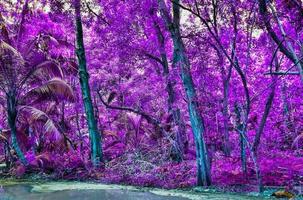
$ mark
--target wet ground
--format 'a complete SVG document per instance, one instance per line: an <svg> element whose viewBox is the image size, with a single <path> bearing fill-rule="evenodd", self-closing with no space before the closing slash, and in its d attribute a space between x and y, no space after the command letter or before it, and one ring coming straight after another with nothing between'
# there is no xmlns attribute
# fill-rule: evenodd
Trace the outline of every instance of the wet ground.
<svg viewBox="0 0 303 200"><path fill-rule="evenodd" d="M40 183L42 182L18 181L10 181L0 180L0 200L184 200L188 199L195 200L245 200L268 199L270 198L220 193L208 192L198 192L175 190L167 190L143 188L137 188L129 186L113 185L109 185L94 183L70 182L48 182Z"/></svg>

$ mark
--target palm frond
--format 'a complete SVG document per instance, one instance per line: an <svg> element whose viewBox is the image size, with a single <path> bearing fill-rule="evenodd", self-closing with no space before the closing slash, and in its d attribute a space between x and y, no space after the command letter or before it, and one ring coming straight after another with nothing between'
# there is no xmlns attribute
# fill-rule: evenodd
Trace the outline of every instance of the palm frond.
<svg viewBox="0 0 303 200"><path fill-rule="evenodd" d="M51 76L54 77L58 77L63 78L63 73L61 67L54 62L52 61L44 61L36 66L34 71L33 74L34 76L39 77L47 77Z"/></svg>
<svg viewBox="0 0 303 200"><path fill-rule="evenodd" d="M14 48L7 43L1 40L0 41L0 80L1 90L6 90L5 88L9 86L18 82L18 77L23 73L19 73L19 70L24 67L25 63L25 62L21 54Z"/></svg>
<svg viewBox="0 0 303 200"><path fill-rule="evenodd" d="M45 110L45 113L49 114L47 115L54 114L58 114L57 103L56 102L52 102L48 104Z"/></svg>
<svg viewBox="0 0 303 200"><path fill-rule="evenodd" d="M19 61L20 63L24 63L24 60L21 54L14 48L7 43L2 40L0 40L0 56L1 60L9 57L12 59L16 60L14 61Z"/></svg>
<svg viewBox="0 0 303 200"><path fill-rule="evenodd" d="M47 35L43 35L43 39L47 41L55 46L59 46L60 44L58 40L56 38L49 34L45 34Z"/></svg>
<svg viewBox="0 0 303 200"><path fill-rule="evenodd" d="M69 73L73 75L77 75L79 67L78 66L77 62L71 60L67 62L67 66L66 68Z"/></svg>
<svg viewBox="0 0 303 200"><path fill-rule="evenodd" d="M16 72L19 69L23 66L25 62L21 54L14 48L5 42L1 40L0 41L0 71L1 81L13 81L10 79L12 79L17 75Z"/></svg>
<svg viewBox="0 0 303 200"><path fill-rule="evenodd" d="M40 37L40 35L37 35L37 36L31 39L26 43L24 45L22 49L23 54L22 52L22 54L25 60L27 60L31 58L32 54L34 54L34 50L36 50L36 44Z"/></svg>
<svg viewBox="0 0 303 200"><path fill-rule="evenodd" d="M35 88L31 89L27 94L26 93L24 99L35 99L35 102L40 102L38 101L57 99L62 99L70 101L74 101L75 97L74 98L74 93L72 89L64 80L57 78L53 78L44 84Z"/></svg>
<svg viewBox="0 0 303 200"><path fill-rule="evenodd" d="M54 138L56 141L61 139L62 138L60 133L55 124L49 117L44 111L43 113L43 111L31 106L21 106L19 109L19 115L23 115L26 117L27 117L29 125L30 124L32 124L36 122L42 122L44 123L43 128L46 132L47 133L53 134Z"/></svg>

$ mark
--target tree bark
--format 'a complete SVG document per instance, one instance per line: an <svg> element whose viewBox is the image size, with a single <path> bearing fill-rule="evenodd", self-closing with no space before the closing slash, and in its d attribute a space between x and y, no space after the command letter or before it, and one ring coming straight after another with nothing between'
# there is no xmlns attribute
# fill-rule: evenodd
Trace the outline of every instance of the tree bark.
<svg viewBox="0 0 303 200"><path fill-rule="evenodd" d="M9 126L11 130L11 138L12 146L14 149L19 159L23 165L27 166L28 164L28 162L23 153L19 145L17 138L16 117L17 119L17 105L16 96L15 92L11 91L7 94L7 108L8 120Z"/></svg>
<svg viewBox="0 0 303 200"><path fill-rule="evenodd" d="M162 33L159 25L154 20L154 27L158 38L160 57L161 55L161 64L163 68L163 75L165 79L166 83L166 90L168 95L167 102L168 107L168 111L173 120L173 123L177 128L174 135L175 135L174 142L172 150L172 159L178 162L182 161L184 156L184 150L186 146L187 141L186 140L185 134L186 134L185 130L185 126L183 121L181 115L180 109L174 105L176 100L175 97L174 85L170 79L169 76L169 68L167 56L165 49L165 44L164 37Z"/></svg>
<svg viewBox="0 0 303 200"><path fill-rule="evenodd" d="M211 177L208 156L204 136L205 131L204 126L204 121L198 110L198 105L196 92L190 70L190 65L181 36L179 24L180 22L180 13L179 0L173 0L173 12L174 16L172 21L164 0L158 0L159 4L159 9L169 31L170 31L173 42L174 48L174 54L173 63L181 69L181 77L186 94L188 104L188 108L192 129L194 135L194 139L196 147L197 173L198 177L197 183L199 186L211 184Z"/></svg>
<svg viewBox="0 0 303 200"><path fill-rule="evenodd" d="M102 157L101 139L94 114L94 111L92 103L89 82L89 75L87 71L85 51L83 39L83 33L81 15L81 5L80 0L75 0L75 4L76 26L76 35L77 47L76 52L78 60L79 66L79 75L82 95L87 121L89 133L91 149L91 158L92 164L96 167L99 165L103 158Z"/></svg>
<svg viewBox="0 0 303 200"><path fill-rule="evenodd" d="M240 141L240 154L242 166L242 170L246 175L247 173L247 165L246 148L246 139L245 141L246 135L246 122L247 121L243 120L243 112L242 105L238 104L240 103L235 103L236 124L237 128L237 132L239 133Z"/></svg>
<svg viewBox="0 0 303 200"><path fill-rule="evenodd" d="M224 153L226 156L230 156L231 152L230 145L229 137L228 122L228 117L229 119L228 112L228 102L229 84L229 80L225 80L227 79L223 80L223 87L224 91L223 102L223 127L224 125L223 129L224 145L223 147Z"/></svg>
<svg viewBox="0 0 303 200"><path fill-rule="evenodd" d="M228 72L224 67L224 61L222 53L222 49L221 51L219 46L218 48L216 45L212 45L215 50L216 50L218 57L218 64L220 67L221 76L223 84L223 106L222 110L223 118L223 138L224 142L223 147L223 151L225 155L226 156L230 156L231 152L231 145L230 147L228 124L229 118L228 111L229 91L229 85L231 77L233 64L231 64L228 69Z"/></svg>
<svg viewBox="0 0 303 200"><path fill-rule="evenodd" d="M283 113L284 121L283 119L284 126L283 124L284 139L286 146L290 146L293 141L293 136L295 132L294 124L292 118L291 112L287 95L287 90L285 81L282 81L282 93L283 109Z"/></svg>
<svg viewBox="0 0 303 200"><path fill-rule="evenodd" d="M10 169L11 165L13 161L13 157L11 153L11 148L9 142L5 136L3 135L2 134L2 128L0 128L0 141L4 142L3 143L3 152L5 157L4 160L5 158L6 169Z"/></svg>
<svg viewBox="0 0 303 200"><path fill-rule="evenodd" d="M260 142L261 136L263 132L266 122L267 119L270 112L275 94L275 88L276 84L275 83L271 86L271 90L269 96L267 98L265 108L263 113L262 118L256 133L253 146L253 151L256 153Z"/></svg>
<svg viewBox="0 0 303 200"><path fill-rule="evenodd" d="M80 155L80 156L82 159L82 160L84 159L83 150L83 134L82 136L79 120L79 113L77 105L75 108L76 112L76 125L78 134L78 138L80 141L79 149Z"/></svg>
<svg viewBox="0 0 303 200"><path fill-rule="evenodd" d="M275 94L276 83L277 81L277 76L272 75L272 80L271 87L270 85L271 90L267 98L266 103L262 117L261 121L257 130L252 148L255 154L256 156L257 154L257 150L260 142L261 136L263 132L266 122L267 119L271 109ZM275 68L275 72L278 72L279 68L279 62L275 54L274 52L274 54ZM272 66L271 64L270 71L272 71Z"/></svg>

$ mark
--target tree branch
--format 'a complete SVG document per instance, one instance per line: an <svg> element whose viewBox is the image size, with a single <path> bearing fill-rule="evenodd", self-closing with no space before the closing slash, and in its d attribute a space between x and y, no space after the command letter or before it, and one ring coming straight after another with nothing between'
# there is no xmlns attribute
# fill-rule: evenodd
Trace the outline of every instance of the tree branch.
<svg viewBox="0 0 303 200"><path fill-rule="evenodd" d="M90 12L95 16L105 23L105 24L110 25L110 24L104 17L99 14L98 14L94 11L92 9L87 1L85 1L86 6L89 12Z"/></svg>
<svg viewBox="0 0 303 200"><path fill-rule="evenodd" d="M300 69L301 61L297 62L298 60L295 54L285 46L282 43L278 36L273 29L270 23L270 19L268 10L267 9L267 1L265 0L259 0L259 8L261 16L267 30L267 31L271 37L278 46L281 52L294 63L298 63L295 65L299 65ZM301 74L301 75L303 79L303 74ZM301 68L300 71L302 70Z"/></svg>
<svg viewBox="0 0 303 200"><path fill-rule="evenodd" d="M131 112L142 116L147 122L155 126L161 133L165 135L166 132L159 121L153 117L149 115L143 111L138 110L130 107L118 106L111 105L106 102L103 98L100 92L101 91L97 91L99 98L102 103L106 108L118 110Z"/></svg>
<svg viewBox="0 0 303 200"><path fill-rule="evenodd" d="M286 75L300 75L300 73L299 72L295 72L291 71L293 72L277 71L279 72L267 72L263 74L266 75L283 75L281 76Z"/></svg>

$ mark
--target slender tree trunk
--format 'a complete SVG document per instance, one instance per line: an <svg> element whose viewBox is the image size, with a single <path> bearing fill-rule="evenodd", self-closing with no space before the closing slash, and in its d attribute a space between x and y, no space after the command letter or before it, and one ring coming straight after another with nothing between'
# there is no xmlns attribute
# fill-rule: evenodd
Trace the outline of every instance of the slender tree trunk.
<svg viewBox="0 0 303 200"><path fill-rule="evenodd" d="M239 133L240 141L240 150L242 167L242 171L246 174L247 174L247 166L246 149L246 143L245 139L246 135L246 123L243 119L243 111L242 106L237 103L235 105L236 120L237 132Z"/></svg>
<svg viewBox="0 0 303 200"><path fill-rule="evenodd" d="M6 169L10 169L10 167L13 161L13 156L11 154L11 148L9 142L4 135L3 137L1 136L2 132L2 128L0 128L0 136L3 138L1 138L3 142L3 150L5 158Z"/></svg>
<svg viewBox="0 0 303 200"><path fill-rule="evenodd" d="M21 149L17 140L17 130L16 126L17 110L16 105L17 107L16 96L14 92L9 92L7 95L7 108L8 120L9 126L11 130L11 138L12 146L14 149L19 159L23 165L27 166L28 164L28 162L23 153Z"/></svg>
<svg viewBox="0 0 303 200"><path fill-rule="evenodd" d="M86 62L85 51L83 39L83 33L81 15L80 11L81 5L80 0L75 0L75 4L76 26L76 33L77 47L76 52L78 60L79 66L79 75L83 101L87 119L89 133L91 149L91 159L94 166L98 166L102 160L101 138L98 130L91 98L89 82L89 75L87 71Z"/></svg>
<svg viewBox="0 0 303 200"><path fill-rule="evenodd" d="M251 156L254 166L256 173L256 178L257 180L259 193L260 193L264 191L264 187L263 186L261 173L259 164L257 160L257 156L254 151L253 152L252 146L248 140L246 135L243 134L243 132L240 132L241 136L247 145L248 148L251 155Z"/></svg>
<svg viewBox="0 0 303 200"><path fill-rule="evenodd" d="M184 149L186 142L186 137L184 137L185 132L185 128L184 123L182 119L180 109L174 105L175 103L175 94L174 87L172 82L169 78L169 68L166 51L165 50L165 44L164 37L162 33L159 25L154 21L154 24L155 30L157 34L159 46L159 52L160 52L163 69L163 75L165 78L167 85L166 84L166 89L168 96L167 100L168 110L169 113L172 117L174 125L178 128L177 129L175 133L175 138L172 151L173 156L173 159L179 162L183 160L184 154Z"/></svg>
<svg viewBox="0 0 303 200"><path fill-rule="evenodd" d="M275 94L275 91L277 78L276 76L272 78L272 82L271 89L270 93L267 98L265 108L262 117L261 121L256 132L255 138L254 141L253 146L252 148L255 153L256 154L257 154L257 150L260 142L261 136L263 132L267 119L271 109Z"/></svg>
<svg viewBox="0 0 303 200"><path fill-rule="evenodd" d="M79 152L80 152L80 156L82 159L82 160L84 159L83 155L84 157L83 152L83 137L81 131L79 120L79 112L77 107L75 108L76 110L76 125L78 133L78 137L80 141Z"/></svg>
<svg viewBox="0 0 303 200"><path fill-rule="evenodd" d="M174 47L174 56L173 63L180 68L181 72L181 77L186 94L188 105L189 114L196 147L197 172L198 178L197 182L199 186L211 184L211 177L208 156L204 136L205 131L204 126L204 122L202 117L199 112L196 92L192 77L190 71L190 65L181 36L180 31L179 22L180 24L180 13L179 0L174 0L173 9L174 16L173 20L171 20L169 12L164 1L165 0L158 0L161 13L167 27L170 32Z"/></svg>
<svg viewBox="0 0 303 200"><path fill-rule="evenodd" d="M5 162L7 170L8 168L9 170L13 161L13 157L11 153L11 148L9 144L9 142L5 141L4 144L5 161Z"/></svg>
<svg viewBox="0 0 303 200"><path fill-rule="evenodd" d="M283 109L284 123L283 128L285 144L289 145L292 143L293 139L292 135L294 134L295 130L293 122L291 117L291 113L289 105L289 102L287 96L287 90L285 81L282 80L282 93Z"/></svg>
<svg viewBox="0 0 303 200"><path fill-rule="evenodd" d="M231 149L229 138L228 122L229 120L228 109L229 87L229 83L231 78L232 70L233 65L231 64L228 69L228 72L224 67L224 61L222 51L219 46L218 48L216 45L212 45L216 51L218 56L218 64L220 67L221 76L223 84L223 107L222 111L223 117L223 138L224 140L223 151L225 155L226 156L230 156L231 151L230 147ZM234 53L232 53L232 58L234 55Z"/></svg>
<svg viewBox="0 0 303 200"><path fill-rule="evenodd" d="M240 136L241 157L242 165L242 169L245 174L247 174L247 168L246 143L247 143L245 139L247 136L247 130L248 118L250 111L250 106L251 102L246 77L239 65L238 59L235 52L235 42L234 42L232 50L233 54L232 58L234 58L234 63L235 61L234 67L241 79L245 95L245 101L246 101L245 105L240 104L236 103L235 108L235 110L237 118L237 130Z"/></svg>
<svg viewBox="0 0 303 200"><path fill-rule="evenodd" d="M68 144L67 137L65 137L65 133L67 130L67 128L65 122L65 102L63 101L61 105L61 119L59 123L59 130L63 136L64 143L65 149L66 147L66 151L70 150L69 149Z"/></svg>
<svg viewBox="0 0 303 200"><path fill-rule="evenodd" d="M95 116L95 118L97 122L97 126L99 131L100 131L102 137L103 133L104 127L102 127L102 123L100 118L99 115L100 117L100 112L98 106L97 95L96 97L97 93L97 91L95 95L93 95L93 101Z"/></svg>
<svg viewBox="0 0 303 200"><path fill-rule="evenodd" d="M254 166L256 173L256 177L258 184L258 188L260 193L263 192L263 188L262 179L260 168L257 158L257 154L253 151L253 147L252 146L248 140L246 133L247 122L244 120L242 119L247 117L245 116L243 116L243 111L242 106L237 103L235 105L236 120L237 128L237 132L238 132L240 136L241 154L242 170L246 175L247 173L247 164L246 149L246 145L251 155L251 156Z"/></svg>
<svg viewBox="0 0 303 200"><path fill-rule="evenodd" d="M229 84L229 80L223 80L223 87L224 91L223 102L223 128L224 144L223 148L225 156L230 156L231 152L229 138L228 121L229 116L228 115L228 102Z"/></svg>
<svg viewBox="0 0 303 200"><path fill-rule="evenodd" d="M272 80L271 87L270 85L271 90L267 98L265 108L262 117L261 121L257 130L252 148L252 151L253 149L255 155L257 155L257 152L261 137L262 134L266 123L266 121L270 112L272 105L274 99L276 86L278 78L275 75L271 74L271 78ZM275 72L278 72L280 67L279 61L276 55L274 49L273 52L273 59L275 68ZM270 68L270 72L272 72L272 64L271 62Z"/></svg>

